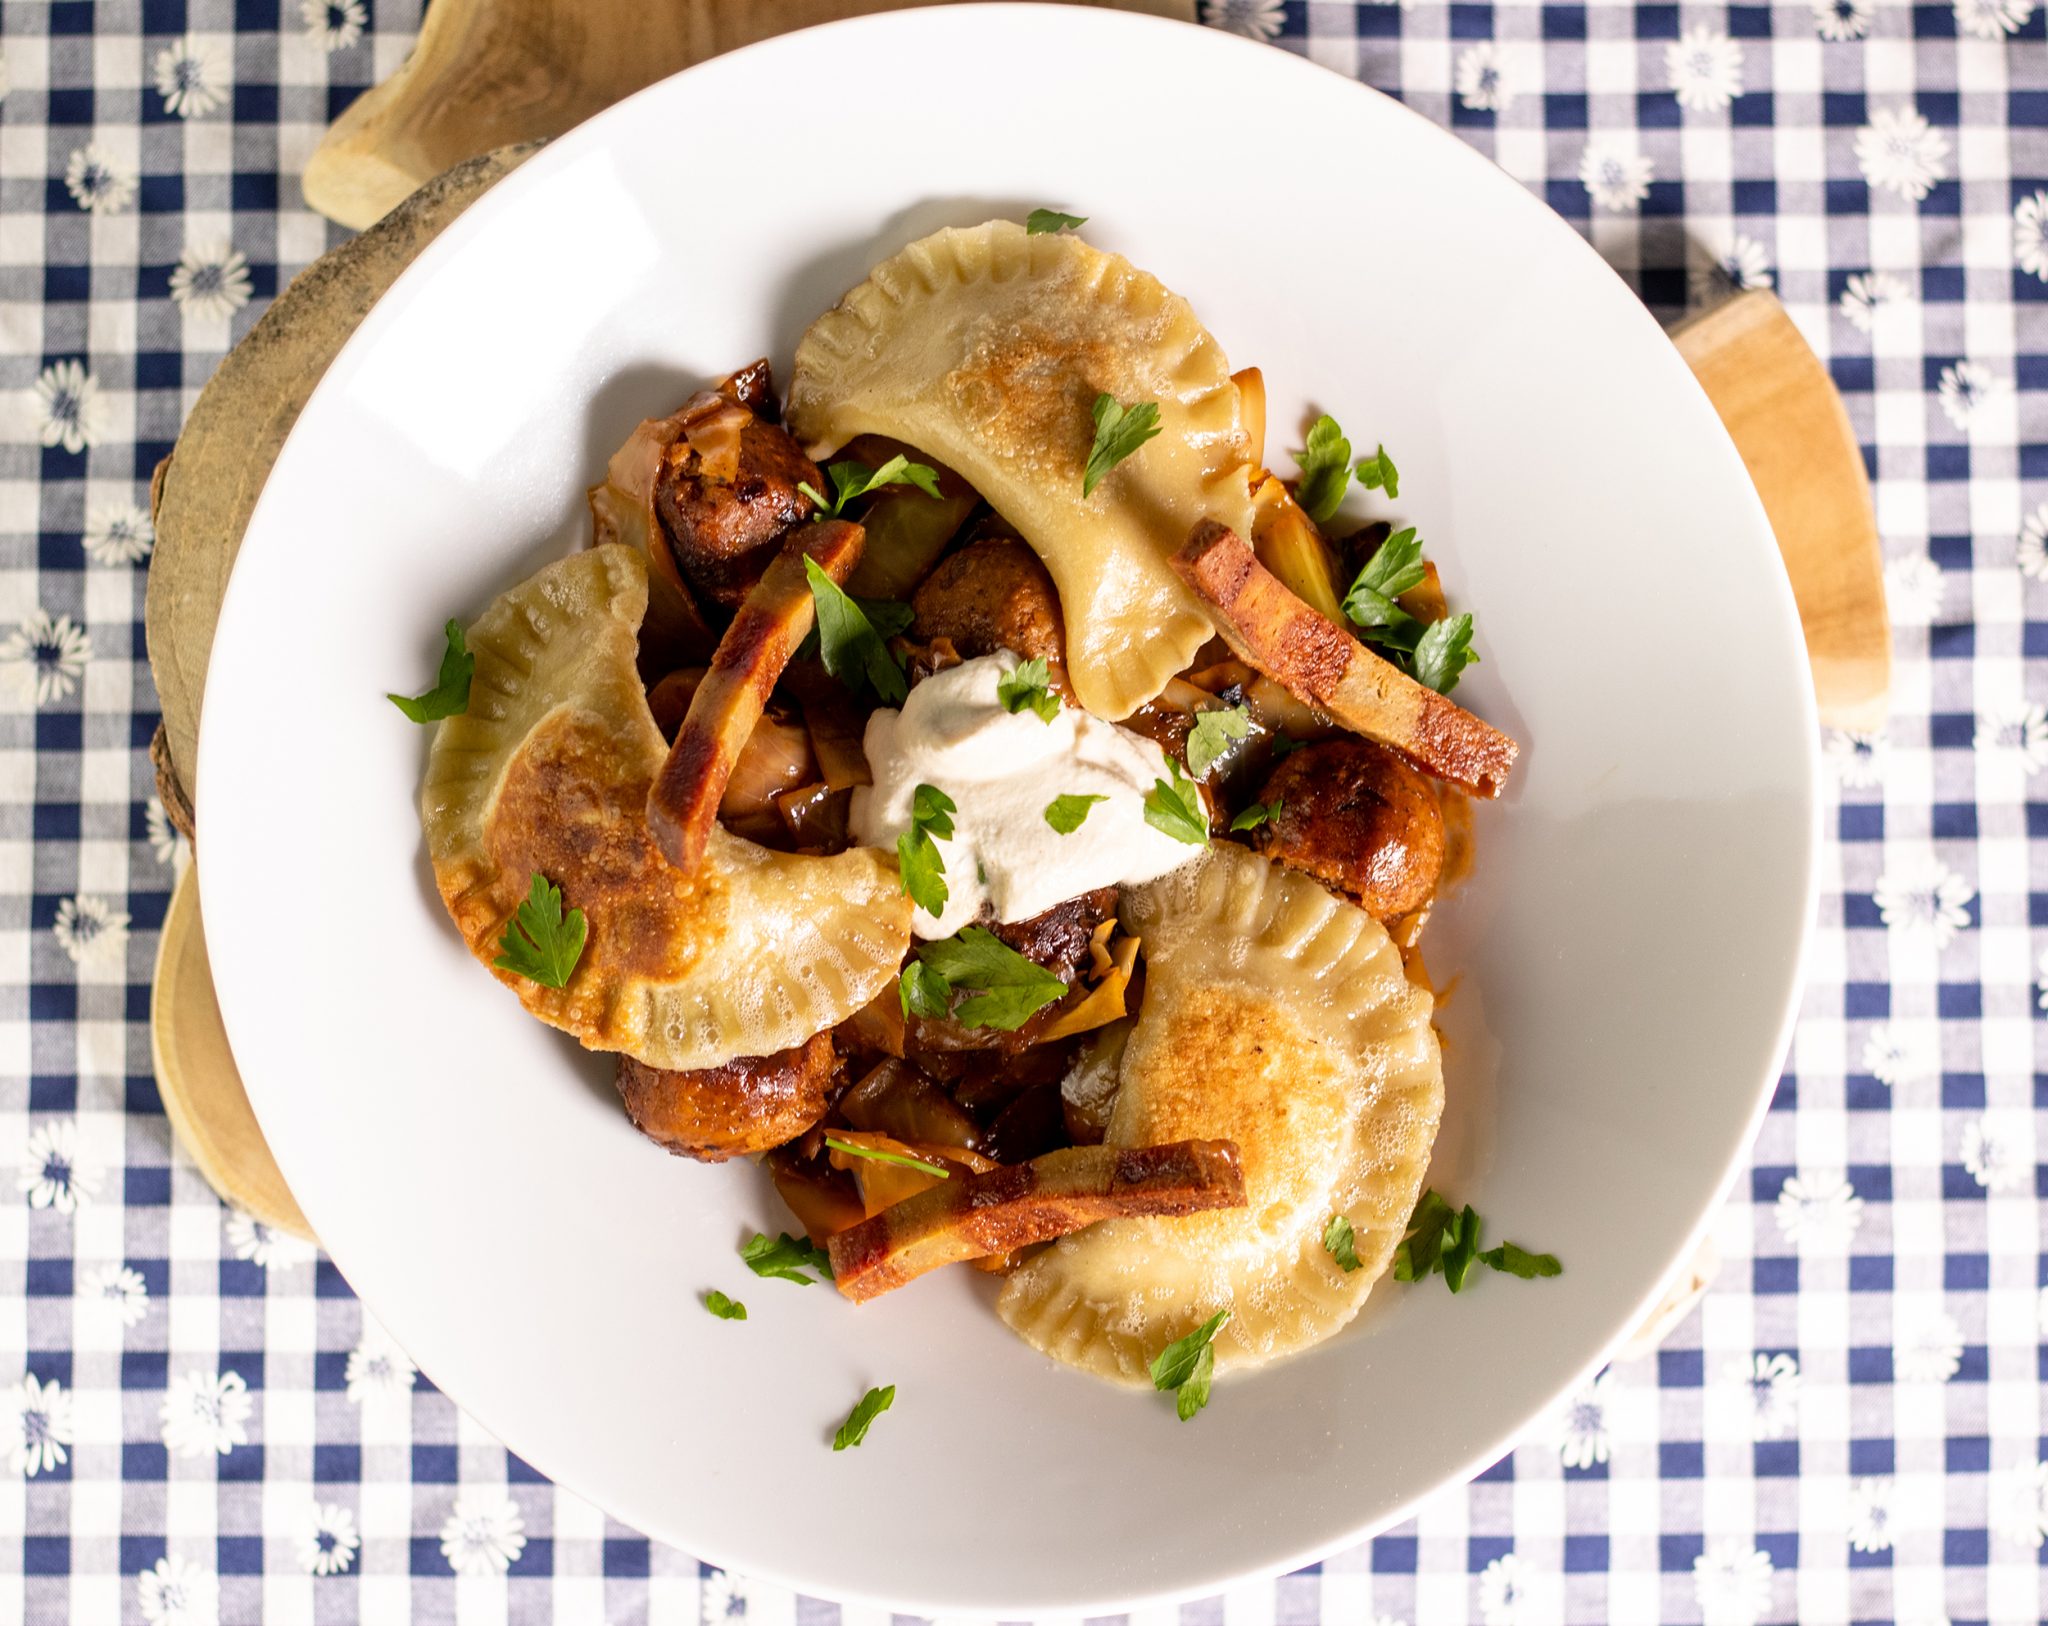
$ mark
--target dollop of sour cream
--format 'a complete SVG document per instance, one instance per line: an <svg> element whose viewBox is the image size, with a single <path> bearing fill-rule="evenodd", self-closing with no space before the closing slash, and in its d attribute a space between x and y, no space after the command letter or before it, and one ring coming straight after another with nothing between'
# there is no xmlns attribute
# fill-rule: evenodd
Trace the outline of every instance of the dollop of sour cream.
<svg viewBox="0 0 2048 1626"><path fill-rule="evenodd" d="M1049 723L1030 710L1009 713L997 697L1000 680L1020 663L1005 652L968 661L919 682L900 710L877 709L868 720L864 744L875 783L855 789L850 806L851 832L859 843L893 850L897 837L910 828L913 794L920 784L934 785L956 803L952 838L936 838L949 894L943 915L914 910L912 932L924 940L950 936L989 909L1000 923L1027 919L1066 899L1103 886L1148 882L1195 860L1203 850L1152 827L1144 819L1144 796L1169 773L1162 749L1148 739L1065 704ZM1103 796L1073 833L1061 835L1046 820L1046 807L1060 795Z"/></svg>

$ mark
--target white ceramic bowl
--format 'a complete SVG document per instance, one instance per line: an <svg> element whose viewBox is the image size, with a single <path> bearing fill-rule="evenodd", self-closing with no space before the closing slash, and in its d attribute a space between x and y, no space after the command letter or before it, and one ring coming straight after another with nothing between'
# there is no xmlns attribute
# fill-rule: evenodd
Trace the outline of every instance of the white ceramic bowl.
<svg viewBox="0 0 2048 1626"><path fill-rule="evenodd" d="M200 755L203 899L218 992L252 1100L289 1183L342 1271L433 1380L527 1460L656 1538L813 1592L935 1610L1046 1611L1189 1593L1308 1560L1395 1520L1428 1490L1482 1468L1626 1331L1705 1222L1764 1110L1793 1012L1815 846L1814 725L1796 615L1759 505L1708 404L1652 319L1575 233L1481 158L1397 104L1291 56L1212 32L1097 11L980 5L896 14L794 36L724 58L645 91L555 143L475 204L393 287L331 367L277 463L241 553L213 653ZM735 1243L789 1222L755 1168L678 1162L634 1134L613 1096L609 1065L533 1022L467 955L435 898L413 808L427 739L382 698L430 680L440 630L585 535L584 489L636 421L763 350L785 363L802 328L877 260L927 230L1056 205L1191 299L1236 364L1263 367L1282 453L1313 406L1399 459L1402 519L1419 525L1485 655L1458 696L1525 743L1508 797L1478 811L1478 871L1431 927L1430 965L1446 979L1448 1109L1433 1181L1567 1267L1552 1283L1487 1276L1462 1295L1384 1282L1356 1326L1301 1359L1222 1385L1200 1418L1049 1364L997 1323L989 1278L953 1270L868 1307L745 1272ZM858 1452L830 1453L830 1432L866 1386L890 1381L899 1397ZM714 1321L698 1298L711 1285L745 1297L748 1323Z"/></svg>

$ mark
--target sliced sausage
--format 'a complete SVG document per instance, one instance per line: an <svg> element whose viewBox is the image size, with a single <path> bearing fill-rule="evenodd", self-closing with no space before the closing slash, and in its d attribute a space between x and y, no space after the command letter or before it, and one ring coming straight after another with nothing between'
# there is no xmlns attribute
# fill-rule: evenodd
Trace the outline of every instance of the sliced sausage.
<svg viewBox="0 0 2048 1626"><path fill-rule="evenodd" d="M1423 905L1435 891L1444 862L1444 824L1438 800L1429 781L1390 752L1370 742L1346 736L1310 745L1285 757L1268 776L1256 799L1268 805L1278 800L1281 812L1253 832L1254 849L1309 874L1386 924Z"/></svg>
<svg viewBox="0 0 2048 1626"><path fill-rule="evenodd" d="M946 637L963 657L973 658L1007 648L1026 658L1043 657L1056 666L1064 665L1063 623L1056 589L1038 556L1022 541L1000 538L975 543L945 557L912 595L911 637L923 643Z"/></svg>
<svg viewBox="0 0 2048 1626"><path fill-rule="evenodd" d="M699 596L730 608L738 605L772 560L785 533L812 513L812 504L797 487L807 482L814 490L825 490L824 476L787 431L755 416L739 428L737 466L729 480L710 472L687 440L679 440L670 450L656 489L656 508L679 570Z"/></svg>
<svg viewBox="0 0 2048 1626"><path fill-rule="evenodd" d="M620 1056L616 1083L630 1119L644 1134L674 1153L709 1162L770 1150L801 1135L824 1116L837 1062L831 1037L826 1031L791 1049L761 1057L740 1057L716 1067L689 1071L655 1069L629 1056Z"/></svg>

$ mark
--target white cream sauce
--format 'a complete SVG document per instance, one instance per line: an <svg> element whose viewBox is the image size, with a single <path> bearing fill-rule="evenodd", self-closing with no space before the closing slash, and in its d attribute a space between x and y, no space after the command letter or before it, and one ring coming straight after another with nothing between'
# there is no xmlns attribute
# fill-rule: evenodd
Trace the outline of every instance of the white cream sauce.
<svg viewBox="0 0 2048 1626"><path fill-rule="evenodd" d="M1205 849L1179 840L1145 823L1143 798L1168 771L1162 748L1141 736L1065 704L1050 723L1031 710L1009 713L998 698L998 683L1020 662L1005 652L964 662L917 684L901 710L877 709L866 724L865 747L875 783L855 790L850 809L852 834L859 843L893 850L898 836L910 828L913 796L919 784L933 785L956 803L953 837L936 839L950 893L942 916L914 912L913 933L925 939L948 937L977 918L986 904L1000 923L1027 919L1066 899L1100 887L1154 880L1200 857ZM1072 834L1059 834L1045 819L1046 806L1062 794L1104 796Z"/></svg>

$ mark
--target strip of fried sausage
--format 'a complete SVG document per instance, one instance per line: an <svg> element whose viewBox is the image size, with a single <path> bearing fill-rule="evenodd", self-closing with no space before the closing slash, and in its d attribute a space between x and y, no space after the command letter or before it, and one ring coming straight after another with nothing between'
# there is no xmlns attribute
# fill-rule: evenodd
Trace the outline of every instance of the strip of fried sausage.
<svg viewBox="0 0 2048 1626"><path fill-rule="evenodd" d="M708 672L697 688L665 762L648 793L647 820L655 842L672 865L688 876L701 862L733 766L745 746L782 671L815 622L815 606L804 563L807 555L836 583L843 583L858 562L864 541L860 525L830 521L798 527L746 597L717 647Z"/></svg>
<svg viewBox="0 0 2048 1626"><path fill-rule="evenodd" d="M1183 1214L1245 1206L1246 1196L1235 1142L1192 1140L1145 1148L1071 1147L978 1175L954 1177L829 1238L829 1250L839 1292L856 1301L865 1301L947 1264L1009 1252L1110 1218Z"/></svg>
<svg viewBox="0 0 2048 1626"><path fill-rule="evenodd" d="M1497 798L1519 752L1515 741L1377 656L1297 596L1259 563L1251 547L1225 525L1204 519L1171 564L1214 610L1220 632L1241 658L1348 729L1391 748L1428 773L1476 796Z"/></svg>

